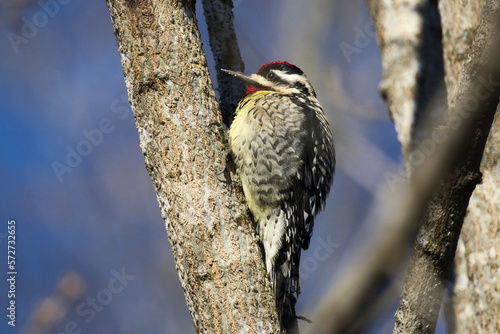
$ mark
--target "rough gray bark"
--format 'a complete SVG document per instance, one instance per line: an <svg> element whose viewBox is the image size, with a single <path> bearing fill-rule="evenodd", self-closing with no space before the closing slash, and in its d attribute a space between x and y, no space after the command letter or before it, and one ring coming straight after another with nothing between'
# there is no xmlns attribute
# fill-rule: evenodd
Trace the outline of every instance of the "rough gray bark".
<svg viewBox="0 0 500 334"><path fill-rule="evenodd" d="M382 0L380 1L367 1L371 17L375 27L377 39L380 48L383 73L383 79L379 87L380 92L387 104L390 116L393 120L402 149L407 170L410 174L418 164L410 154L414 147L415 140L425 135L425 128L418 125L424 121L424 110L432 100L435 104L434 108L441 109L436 112L441 112L447 107L443 88L444 72L441 41L441 28L439 14L435 1L421 0L402 1L398 0Z"/></svg>
<svg viewBox="0 0 500 334"><path fill-rule="evenodd" d="M470 48L480 20L484 1L478 0L464 0L458 2L454 0L440 0L439 7L442 23L442 37L443 51L445 70L445 78L447 94L449 104L455 97L456 88L460 81L464 63L468 56Z"/></svg>
<svg viewBox="0 0 500 334"><path fill-rule="evenodd" d="M197 333L275 333L279 331L271 285L266 274L257 238L240 189L234 181L234 172L226 161L226 135L221 125L222 121L210 79L195 16L195 1L155 0L107 0L114 28L129 97L133 110L147 169L154 185L188 307Z"/></svg>
<svg viewBox="0 0 500 334"><path fill-rule="evenodd" d="M490 72L484 68L491 60L491 47L495 39L497 18L495 5L491 3L483 13L483 30L478 32L473 41L473 47L467 55L469 61L460 73L454 92L449 92L449 110L444 123L462 123L472 110L477 113L485 111L476 108L486 108L488 113L479 123L469 145L463 148L464 151L451 173L441 182L434 197L430 203L415 242L415 246L410 262L402 293L400 304L396 316L395 333L433 333L439 313L445 285L448 278L463 220L471 193L481 179L479 168L484 145L498 100L498 89L490 87L484 88L489 90L483 100L490 100L483 104L476 102L476 107L471 109L467 103L472 99L478 99L477 90ZM435 84L430 86L420 79L430 75L434 77L437 83L443 79L441 65L434 59L443 59L438 52L430 53L415 52L407 56L397 52L399 44L406 46L406 35L394 38L398 27L392 22L414 22L419 29L411 35L418 47L424 47L428 44L440 50L440 19L436 1L383 1L383 8L392 15L386 22L379 20L379 16L385 17L379 10L371 10L374 19L381 50L383 64L385 58L391 59L388 67L384 66L385 73L381 91L385 97L392 115L396 114L391 108L401 109L406 117L393 117L403 149L407 169L410 174L415 167L414 156L425 154L424 142L435 144L437 140L429 134L431 128L422 126L421 108L428 107L429 98L434 98L431 116L442 115L439 111L446 103L441 95L432 97L431 91L425 86L437 88ZM420 91L428 98L422 105L419 95L398 92L403 81L403 91L413 92ZM394 71L393 60L401 58L404 65ZM398 42L396 47L392 49L391 44L386 42L392 38ZM377 8L377 2L370 2L371 8ZM410 7L406 13L401 13L401 8ZM452 27L447 26L442 29L448 33ZM447 62L448 71L455 69ZM410 183L414 186L414 178L410 175ZM413 105L417 106L412 112L408 107ZM445 20L443 24L451 24L450 20ZM461 49L454 53L459 56ZM459 124L455 128L462 131Z"/></svg>
<svg viewBox="0 0 500 334"><path fill-rule="evenodd" d="M400 305L396 314L395 333L433 333L441 305L445 282L449 274L463 220L471 193L481 179L479 167L486 140L493 120L500 95L497 26L500 17L497 5L492 2L485 5L480 26L469 50L464 68L460 70L460 80L454 88L447 111L444 89L438 87L443 81L444 66L441 51L440 20L436 1L404 1L382 0L368 2L381 50L384 75L381 90L395 123L410 179L410 191L396 194L392 204L377 211L386 222L382 227L386 235L374 236L372 253L365 251L354 266L348 267L316 314L311 333L344 333L355 330L366 303L402 262L406 247L417 226L421 226L416 241L403 288ZM491 79L492 84L483 83Z"/></svg>
<svg viewBox="0 0 500 334"><path fill-rule="evenodd" d="M500 278L498 274L498 265L500 258L499 228L500 206L500 172L498 168L500 160L500 119L498 111L491 130L480 167L483 178L483 183L477 186L472 195L470 200L458 245L455 260L455 283L451 307L446 308L447 325L449 333L500 333ZM473 39L480 22L482 9L484 2L477 0L462 1L458 2L447 0L440 2L440 10L443 22L449 22L443 25L443 41L445 57L446 75L446 81L450 99L455 92L456 86Z"/></svg>
<svg viewBox="0 0 500 334"><path fill-rule="evenodd" d="M233 22L234 18L232 11L233 5L232 0L203 0L202 2L208 30L210 42L210 46L213 53L217 76L220 107L224 122L229 127L234 117L234 113L239 101L246 94L246 85L242 82L222 72L220 68L243 72L245 68L239 51L238 44Z"/></svg>
<svg viewBox="0 0 500 334"><path fill-rule="evenodd" d="M483 176L483 183L477 186L471 198L458 246L455 261L455 280L453 304L454 312L453 318L455 322L449 324L448 328L455 328L455 333L500 333L500 277L499 272L500 246L500 118L498 111L490 133L481 165L481 169Z"/></svg>
<svg viewBox="0 0 500 334"><path fill-rule="evenodd" d="M435 149L423 163L414 170L412 186L392 194L392 198L374 212L373 219L384 222L372 241L350 266L342 269L342 276L332 288L316 313L308 333L349 333L359 331L360 321L364 321L367 304L378 290L394 275L398 268L404 261L407 248L415 229L426 215L429 204L437 192L448 198L451 204L455 199L455 206L442 208L444 217L457 207L467 208L459 201L471 193L477 179L477 171L488 132L491 125L500 93L500 84L492 94L480 102L476 112L470 115L464 120L460 131L454 131L456 123L450 122L438 130L441 136L445 135L448 139L435 145ZM406 285L399 311L407 311L397 315L401 323L396 323L395 332L414 333L430 332L438 314L432 313L438 292L442 292L442 279L439 283L437 278L445 268L450 266L452 257L447 252L454 247L448 242L454 237L453 226L447 231L443 233L443 227L427 228L429 238L436 241L435 245L417 243L425 240L424 236L417 242L408 273ZM477 87L477 77L459 86L461 102L472 96ZM500 79L500 69L482 68L473 62L479 76L490 72ZM462 115L468 111L463 103L456 103L454 109L450 110L450 115ZM415 254L428 251L427 255L415 259ZM444 187L447 184L454 184L451 188Z"/></svg>
<svg viewBox="0 0 500 334"><path fill-rule="evenodd" d="M446 97L444 93L444 69L441 39L441 22L436 1L421 0L409 1L376 1L368 2L372 18L374 22L382 58L384 77L380 87L381 94L385 99L394 122L401 145L410 184L416 181L412 174L429 153L421 148L423 142L428 141L435 146L435 141L430 134L432 130L426 124L431 117L425 111L432 109L433 117L442 116L446 108ZM404 332L433 331L439 313L444 284L453 258L455 239L458 238L462 216L456 211L463 207L468 199L466 191L463 196L458 196L460 189L454 192L449 190L462 178L462 173L457 173L442 184L430 204L416 240L404 285L399 308L396 314L395 333ZM476 180L472 179L467 182L462 182L466 188L474 187Z"/></svg>

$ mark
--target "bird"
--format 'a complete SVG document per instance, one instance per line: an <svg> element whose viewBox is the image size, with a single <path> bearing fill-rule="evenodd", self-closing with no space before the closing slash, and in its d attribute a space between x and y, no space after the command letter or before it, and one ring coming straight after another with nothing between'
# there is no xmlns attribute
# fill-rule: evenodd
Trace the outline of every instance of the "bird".
<svg viewBox="0 0 500 334"><path fill-rule="evenodd" d="M299 283L300 252L309 248L315 217L324 207L332 185L336 162L334 142L329 123L312 86L302 70L287 61L273 61L265 64L254 74L250 74L224 69L222 71L247 84L247 94L240 101L236 109L234 119L229 129L229 144L247 204L252 215L260 241L267 272L273 285L278 317L282 330L289 333L298 326L295 305L300 292Z"/></svg>

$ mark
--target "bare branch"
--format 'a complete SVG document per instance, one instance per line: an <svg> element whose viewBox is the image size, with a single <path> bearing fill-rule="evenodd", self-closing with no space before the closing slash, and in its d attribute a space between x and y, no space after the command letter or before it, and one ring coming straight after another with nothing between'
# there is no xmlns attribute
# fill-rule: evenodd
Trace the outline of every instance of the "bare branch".
<svg viewBox="0 0 500 334"><path fill-rule="evenodd" d="M465 141L456 145L461 149L449 158L455 158L453 167L440 184L434 197L428 207L426 215L416 239L415 247L411 258L399 308L395 316L396 320L395 333L405 333L409 332L430 333L434 332L441 305L446 282L450 272L464 218L471 194L477 184L481 182L480 164L484 148L498 103L500 92L498 52L498 24L500 17L500 11L492 2L484 5L481 21L472 44L468 58L463 68L458 85L451 99L448 116L449 127L456 128L468 134ZM473 121L465 121L469 116Z"/></svg>
<svg viewBox="0 0 500 334"><path fill-rule="evenodd" d="M411 172L414 168L409 162L409 155L413 149L414 131L424 119L424 110L434 96L435 107L446 109L446 100L442 89L444 72L441 41L441 30L439 13L435 2L426 0L414 0L408 1L392 0L366 1L374 24L381 55L383 72L384 76L379 88L382 96L386 101L392 119L393 119L406 163L407 170Z"/></svg>
<svg viewBox="0 0 500 334"><path fill-rule="evenodd" d="M500 94L500 72L493 56L499 52L496 48L497 36L496 24L500 22L497 8L488 8L489 14L482 19L483 31L478 33L463 74L457 97L449 111L447 127L429 127L427 132L433 141L433 148L416 168L412 176L412 187L397 194L390 205L379 210L380 218L384 223L382 231L375 236L369 246L358 255L354 264L342 271L343 275L333 287L315 315L313 325L307 331L311 333L346 333L355 323L367 300L381 287L381 283L389 279L403 259L412 236L424 217L428 218L418 238L412 262L407 276L413 281L420 278L423 284L407 284L397 316L395 332L433 332L437 316L434 311L440 307L444 279L448 273L470 194L480 179L479 166L485 142L493 119ZM427 207L433 197L443 199L441 203L448 203L447 207ZM477 95L478 87L484 87L484 80L489 78L493 84L487 86L488 94ZM426 224L440 217L439 225L434 228ZM476 103L472 111L469 104L472 100ZM457 132L457 117L461 124ZM420 271L416 275L413 270Z"/></svg>
<svg viewBox="0 0 500 334"><path fill-rule="evenodd" d="M220 106L224 122L228 127L232 122L234 115L233 115L239 101L246 92L246 85L242 82L235 80L226 74L221 73L221 68L244 72L245 67L240 54L235 30L233 22L234 18L232 10L233 6L232 0L216 0L212 1L204 0L202 2L208 29L210 44L214 59L216 68L218 86L218 90L220 97Z"/></svg>

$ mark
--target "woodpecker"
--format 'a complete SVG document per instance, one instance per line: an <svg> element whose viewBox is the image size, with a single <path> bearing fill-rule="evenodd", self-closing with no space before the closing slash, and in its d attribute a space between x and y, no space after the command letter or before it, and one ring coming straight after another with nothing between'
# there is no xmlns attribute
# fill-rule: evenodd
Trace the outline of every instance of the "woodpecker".
<svg viewBox="0 0 500 334"><path fill-rule="evenodd" d="M256 74L247 74L223 69L223 71L248 84L247 95L239 102L234 120L229 129L229 145L233 155L246 200L254 219L263 250L266 268L273 284L280 324L285 329L296 323L295 303L299 293L299 267L301 250L308 248L316 215L323 209L332 184L335 165L335 152L333 139L329 124L312 86L301 69L285 61L275 61L264 64Z"/></svg>

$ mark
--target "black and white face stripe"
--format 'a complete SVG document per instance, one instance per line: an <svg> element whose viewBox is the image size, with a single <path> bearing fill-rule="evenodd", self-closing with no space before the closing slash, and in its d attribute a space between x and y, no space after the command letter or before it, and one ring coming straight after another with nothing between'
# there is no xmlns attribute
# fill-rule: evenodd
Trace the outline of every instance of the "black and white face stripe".
<svg viewBox="0 0 500 334"><path fill-rule="evenodd" d="M307 78L301 70L297 66L282 64L272 64L259 71L257 75L263 77L266 82L260 81L260 85L281 92L291 94L304 94L316 96L315 92Z"/></svg>
<svg viewBox="0 0 500 334"><path fill-rule="evenodd" d="M316 94L312 86L302 71L297 67L293 65L283 64L272 64L261 69L257 74L247 74L223 69L221 70L246 83L250 86L255 88L254 91L264 89L271 90L285 94L299 94L316 97Z"/></svg>

